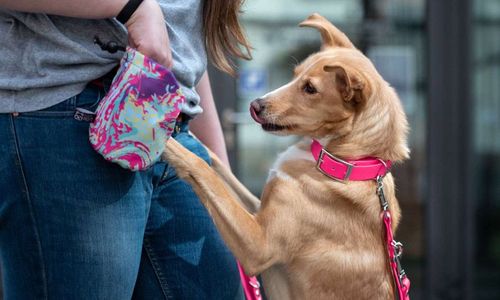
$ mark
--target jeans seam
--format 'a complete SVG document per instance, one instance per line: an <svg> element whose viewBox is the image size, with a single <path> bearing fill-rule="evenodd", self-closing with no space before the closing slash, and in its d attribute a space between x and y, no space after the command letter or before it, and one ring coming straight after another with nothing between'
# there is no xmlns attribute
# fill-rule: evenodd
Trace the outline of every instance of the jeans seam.
<svg viewBox="0 0 500 300"><path fill-rule="evenodd" d="M174 299L172 293L169 288L160 266L155 255L153 250L150 245L149 239L146 236L144 239L144 243L143 245L146 252L146 255L151 264L158 281L162 290L162 292L165 297L165 299Z"/></svg>
<svg viewBox="0 0 500 300"><path fill-rule="evenodd" d="M169 163L167 161L165 168L159 181L158 182L157 187L164 184L168 183L176 179L176 177L168 178L170 174L171 171L173 171L173 169Z"/></svg>
<svg viewBox="0 0 500 300"><path fill-rule="evenodd" d="M28 206L30 219L33 223L33 230L35 237L37 249L39 253L41 262L41 271L42 283L43 295L44 299L48 299L48 287L46 269L40 237L31 199L26 178L21 159L19 143L16 130L13 115L10 119L11 127L11 133L12 131L16 155L16 164L19 168L22 184L24 186L23 193Z"/></svg>
<svg viewBox="0 0 500 300"><path fill-rule="evenodd" d="M73 117L74 113L74 110L70 111L36 111L30 112L20 113L20 117L29 118L34 118L53 117L63 117L67 118L69 117Z"/></svg>

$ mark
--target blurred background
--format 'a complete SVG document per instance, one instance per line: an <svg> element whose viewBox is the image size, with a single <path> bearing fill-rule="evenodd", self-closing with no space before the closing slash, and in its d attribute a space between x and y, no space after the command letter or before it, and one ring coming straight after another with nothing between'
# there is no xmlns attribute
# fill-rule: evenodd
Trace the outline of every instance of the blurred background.
<svg viewBox="0 0 500 300"><path fill-rule="evenodd" d="M300 28L296 25L313 12L319 12L346 33L358 48L370 57L384 78L396 88L404 105L411 127L410 139L412 159L394 169L403 219L396 236L405 246L403 265L411 278L411 299L500 299L500 0L246 0L243 22L254 49L252 61L238 61L238 78L228 77L215 70L210 70L213 90L217 100L233 169L241 181L259 196L270 166L279 153L295 141L296 137L277 137L266 133L249 117L248 108L250 101L290 81L295 64L320 48L320 34L312 29Z"/></svg>

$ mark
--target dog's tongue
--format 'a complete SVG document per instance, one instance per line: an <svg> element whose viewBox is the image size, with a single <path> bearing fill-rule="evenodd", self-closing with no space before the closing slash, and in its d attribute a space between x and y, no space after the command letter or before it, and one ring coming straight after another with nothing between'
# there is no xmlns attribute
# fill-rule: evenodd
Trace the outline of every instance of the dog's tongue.
<svg viewBox="0 0 500 300"><path fill-rule="evenodd" d="M256 110L255 109L251 104L250 106L250 113L252 117L257 123L262 124L264 123L264 120L260 118L257 114Z"/></svg>

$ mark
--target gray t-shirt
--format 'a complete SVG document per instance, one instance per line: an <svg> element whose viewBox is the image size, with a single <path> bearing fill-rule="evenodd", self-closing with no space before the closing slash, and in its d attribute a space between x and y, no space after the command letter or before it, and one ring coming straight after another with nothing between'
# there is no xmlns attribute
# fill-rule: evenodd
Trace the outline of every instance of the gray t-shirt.
<svg viewBox="0 0 500 300"><path fill-rule="evenodd" d="M94 44L94 36L98 36L104 42L114 41L126 46L127 36L125 28L114 19L99 20L81 19L42 14L26 13L0 10L0 113L13 112L24 112L38 110L54 105L81 92L87 83L106 74L118 64L123 52L111 54ZM202 24L203 0L158 0L164 13L170 41L173 58L173 71L182 88L187 101L181 111L193 116L201 112L200 99L194 88L206 69L207 61L204 43Z"/></svg>

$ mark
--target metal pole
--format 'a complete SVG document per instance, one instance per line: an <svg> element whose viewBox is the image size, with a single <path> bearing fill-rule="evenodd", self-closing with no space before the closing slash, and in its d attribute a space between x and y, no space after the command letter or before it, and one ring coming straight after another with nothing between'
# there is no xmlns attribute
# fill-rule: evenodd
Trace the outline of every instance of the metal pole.
<svg viewBox="0 0 500 300"><path fill-rule="evenodd" d="M470 0L427 0L428 56L429 65L428 72L429 91L427 107L427 206L427 240L426 299L472 299L474 226L473 196L471 192L473 181L469 176L474 173L471 167L472 155L472 106L471 89L472 85L471 48L471 30L472 6Z"/></svg>

